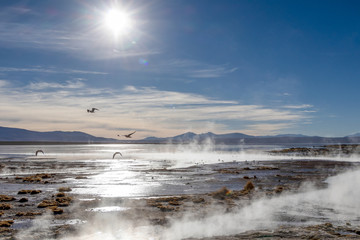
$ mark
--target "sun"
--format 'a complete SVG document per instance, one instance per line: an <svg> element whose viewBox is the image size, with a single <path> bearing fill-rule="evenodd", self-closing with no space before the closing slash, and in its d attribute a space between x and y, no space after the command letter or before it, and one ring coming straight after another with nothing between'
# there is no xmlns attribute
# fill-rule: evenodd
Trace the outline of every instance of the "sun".
<svg viewBox="0 0 360 240"><path fill-rule="evenodd" d="M118 9L110 9L105 13L104 20L104 24L107 29L111 31L112 34L116 37L130 33L131 30L133 26L133 21L128 13L122 10Z"/></svg>

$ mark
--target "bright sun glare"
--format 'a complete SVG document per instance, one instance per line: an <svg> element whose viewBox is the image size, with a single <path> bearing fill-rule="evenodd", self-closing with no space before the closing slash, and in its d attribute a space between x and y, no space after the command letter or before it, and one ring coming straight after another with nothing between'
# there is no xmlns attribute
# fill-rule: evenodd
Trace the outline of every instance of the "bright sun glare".
<svg viewBox="0 0 360 240"><path fill-rule="evenodd" d="M104 20L105 26L115 35L113 36L117 36L129 33L133 25L132 20L129 15L129 14L124 11L117 9L111 9L105 14L105 18Z"/></svg>

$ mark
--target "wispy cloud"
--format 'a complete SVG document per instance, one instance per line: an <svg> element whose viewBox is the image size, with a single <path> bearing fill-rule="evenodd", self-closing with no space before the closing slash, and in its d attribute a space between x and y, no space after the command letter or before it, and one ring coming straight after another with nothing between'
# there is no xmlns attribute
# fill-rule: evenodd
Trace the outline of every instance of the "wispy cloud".
<svg viewBox="0 0 360 240"><path fill-rule="evenodd" d="M187 78L198 79L220 78L230 74L238 70L239 69L228 64L222 64L216 65L190 59L170 59L166 60L161 60L157 62L145 71L164 74L168 76L179 76Z"/></svg>
<svg viewBox="0 0 360 240"><path fill-rule="evenodd" d="M259 135L269 135L279 133L279 130L283 130L282 131L293 128L295 125L296 127L296 123L292 122L285 122L283 123L259 123L251 124L247 125L247 130L248 134Z"/></svg>
<svg viewBox="0 0 360 240"><path fill-rule="evenodd" d="M4 80L0 80L0 88L2 87L6 87L4 86L8 85L8 81Z"/></svg>
<svg viewBox="0 0 360 240"><path fill-rule="evenodd" d="M194 78L218 78L234 72L238 69L225 64L221 65L213 65L193 60L185 59L175 59L171 61L170 61L164 65L170 69L168 70L175 71L173 70L183 71L183 75Z"/></svg>
<svg viewBox="0 0 360 240"><path fill-rule="evenodd" d="M85 131L99 136L116 137L115 129L143 129L137 133L138 138L151 135L164 136L171 136L190 130L201 132L213 131L219 133L223 132L236 131L258 135L276 133L298 125L307 120L311 119L311 115L295 108L286 109L269 107L258 105L244 105L234 101L226 101L207 97L202 95L171 91L163 91L153 87L139 88L132 86L125 87L121 92L106 88L96 89L87 87L83 81L70 81L65 84L57 84L44 82L32 83L21 90L5 86L0 89L0 110L5 115L0 120L0 125L27 128L37 130L76 130ZM101 110L93 114L88 114L85 109L95 106ZM229 122L236 123L236 129Z"/></svg>
<svg viewBox="0 0 360 240"><path fill-rule="evenodd" d="M289 105L283 106L283 108L296 109L303 109L312 108L313 106L309 104L302 104L300 105Z"/></svg>
<svg viewBox="0 0 360 240"><path fill-rule="evenodd" d="M237 67L226 64L215 65L189 59L171 59L167 58L158 42L155 37L139 29L135 29L130 35L123 38L115 40L101 25L101 17L98 10L88 9L92 14L92 19L84 21L80 15L66 21L58 22L51 18L47 24L38 24L45 21L33 10L29 8L16 6L0 11L0 43L4 46L14 48L35 49L65 53L77 58L89 60L102 60L124 58L136 59L151 58L151 56L162 54L160 60L151 62L151 67L146 68L136 65L131 65L121 64L120 69L131 71L146 71L174 77L180 76L195 79L199 79L220 78L237 71ZM4 68L0 71L26 71L55 73L53 69L35 68ZM31 15L37 16L30 22L20 21L15 17L10 16ZM82 19L80 24L77 23Z"/></svg>
<svg viewBox="0 0 360 240"><path fill-rule="evenodd" d="M108 74L104 72L90 71L85 70L69 69L62 69L45 67L39 66L35 66L37 67L18 68L20 67L0 67L0 72L28 72L43 73L60 74L58 73L67 74L72 74L70 73L79 74L89 74L100 75L104 75Z"/></svg>
<svg viewBox="0 0 360 240"><path fill-rule="evenodd" d="M50 51L61 52L68 54L81 59L91 59L96 60L105 59L120 58L136 56L147 56L155 54L159 54L160 51L154 47L137 44L130 39L123 39L122 42L115 43L108 34L103 32L96 25L92 26L90 25L81 29L77 29L73 26L69 25L61 25L54 23L57 27L55 28L49 24L39 27L39 23L20 23L16 22L2 21L0 24L0 43L4 46L16 48L39 49ZM141 36L136 37L141 39Z"/></svg>
<svg viewBox="0 0 360 240"><path fill-rule="evenodd" d="M75 80L73 81L66 81L66 83L65 84L49 82L34 82L30 83L29 88L30 89L37 90L53 88L58 89L66 89L66 88L70 89L74 89L83 88L85 85L82 80Z"/></svg>
<svg viewBox="0 0 360 240"><path fill-rule="evenodd" d="M193 70L189 72L189 76L195 78L217 78L221 77L226 74L233 72L233 69L228 69L224 67L209 67L205 69L195 70Z"/></svg>

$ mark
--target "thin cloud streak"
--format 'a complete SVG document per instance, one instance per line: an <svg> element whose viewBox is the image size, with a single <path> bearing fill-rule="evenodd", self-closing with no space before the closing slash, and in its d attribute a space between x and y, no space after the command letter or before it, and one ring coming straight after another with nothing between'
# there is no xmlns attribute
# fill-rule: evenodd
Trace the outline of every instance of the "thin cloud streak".
<svg viewBox="0 0 360 240"><path fill-rule="evenodd" d="M4 80L0 80L0 88L5 86L8 85L8 81Z"/></svg>
<svg viewBox="0 0 360 240"><path fill-rule="evenodd" d="M313 106L309 104L303 104L301 105L291 105L283 106L283 108L296 109L301 109L312 108Z"/></svg>
<svg viewBox="0 0 360 240"><path fill-rule="evenodd" d="M64 74L74 74L72 73L79 74L86 74L101 75L105 75L109 74L104 72L90 71L83 70L69 69L64 69L48 68L39 66L37 67L24 68L8 67L0 67L0 72L29 72L46 73L57 74L61 73Z"/></svg>
<svg viewBox="0 0 360 240"><path fill-rule="evenodd" d="M215 65L205 63L189 59L171 59L173 60L166 61L159 63L158 69L153 69L153 71L160 71L165 72L171 75L174 73L186 77L203 79L214 78L219 78L225 76L234 72L238 70L238 68L229 66L227 64Z"/></svg>
<svg viewBox="0 0 360 240"><path fill-rule="evenodd" d="M77 58L95 61L122 58L130 58L149 57L153 55L159 55L163 53L161 49L154 44L151 36L147 36L144 32L134 30L133 37L129 36L126 38L116 41L110 37L108 32L104 32L99 25L100 18L88 23L87 27L81 27L84 29L76 29L74 26L68 25L57 26L55 31L50 22L48 26L40 26L30 23L22 23L12 22L8 20L10 18L3 17L4 22L0 22L0 42L4 46L9 46L13 48L38 49L65 53ZM137 66L121 65L121 69L129 71L142 71L160 74L166 74L170 76L180 76L195 79L200 79L219 78L235 72L238 68L227 64L213 65L189 59L168 59L152 64L150 69L142 66ZM1 71L16 71L39 72L56 73L57 70L42 68L1 68ZM76 70L70 70L66 73L82 73L105 74L95 72ZM32 12L28 8L25 12ZM141 39L136 41L132 39Z"/></svg>
<svg viewBox="0 0 360 240"><path fill-rule="evenodd" d="M75 80L77 81L66 81L66 83L65 84L55 83L44 82L30 83L29 88L32 89L37 90L50 88L54 88L59 89L64 88L75 89L82 88L86 85L80 80Z"/></svg>
<svg viewBox="0 0 360 240"><path fill-rule="evenodd" d="M30 49L41 49L70 54L77 58L99 60L137 56L147 56L160 53L159 49L154 49L148 46L143 46L140 44L132 44L133 41L129 40L122 40L129 42L125 44L116 43L107 36L94 26L94 29L86 30L66 29L66 28L54 30L46 27L40 28L32 24L20 23L2 22L0 25L0 42L5 46Z"/></svg>
<svg viewBox="0 0 360 240"><path fill-rule="evenodd" d="M58 84L43 82L28 85L20 91L5 84L0 90L0 110L7 116L0 119L0 125L25 128L44 131L55 130L83 131L100 136L109 137L116 137L113 129L143 129L137 137L146 137L150 135L163 136L169 136L182 133L196 128L196 132L204 132L213 131L219 133L233 131L233 127L227 124L227 121L237 122L240 130L245 133L251 133L256 135L280 132L285 129L300 124L305 120L311 119L311 115L295 109L284 110L279 108L274 108L257 105L244 105L234 101L227 101L212 99L202 95L169 91L162 91L152 87L144 88L137 88L133 86L126 87L120 92L110 89L97 89L87 88L84 82L80 81L63 84ZM93 114L87 114L86 109L94 106L101 110Z"/></svg>
<svg viewBox="0 0 360 240"><path fill-rule="evenodd" d="M187 80L202 79L208 79L225 77L232 73L236 72L239 68L230 66L227 64L221 64L215 65L189 59L166 59L166 57L160 60L155 60L149 61L148 65L138 64L129 65L125 64L119 67L123 70L138 72L149 74L149 73L161 76L161 77L166 76L166 80L176 80L181 79L181 81ZM141 54L127 55L133 57L147 55L147 53L145 52ZM155 51L150 54L160 54L160 51ZM141 59L137 61L141 61Z"/></svg>
<svg viewBox="0 0 360 240"><path fill-rule="evenodd" d="M265 135L274 134L278 133L279 129L289 129L293 127L294 127L295 124L291 122L287 122L289 123L265 123L249 124L248 127L251 130L247 133L255 135Z"/></svg>

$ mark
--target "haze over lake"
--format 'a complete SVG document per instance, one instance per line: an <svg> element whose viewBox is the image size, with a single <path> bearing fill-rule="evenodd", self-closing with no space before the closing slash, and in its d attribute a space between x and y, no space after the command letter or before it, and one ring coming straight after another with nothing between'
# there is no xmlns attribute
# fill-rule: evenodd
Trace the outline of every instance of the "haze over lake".
<svg viewBox="0 0 360 240"><path fill-rule="evenodd" d="M76 212L77 204L96 201L95 207L83 209L97 214L96 219L87 219L75 214L71 220L58 220L50 216L45 219L41 217L31 221L16 220L13 227L19 230L20 239L25 239L25 233L31 229L38 229L37 222L46 224L48 231L55 226L70 223L80 229L106 216L111 217L113 222L108 224L119 225L116 229L99 228L97 234L82 232L78 239L139 239L184 239L188 237L208 237L234 234L272 228L283 225L300 227L331 222L336 225L350 224L355 226L359 224L360 220L355 210L360 208L358 202L359 192L353 189L353 185L359 183L359 156L323 156L313 157L269 155L268 151L272 149L282 149L282 146L257 145L202 145L192 144L180 145L158 144L82 144L78 145L0 145L1 181L2 194L13 195L23 189L37 189L49 194L59 188L66 186L73 190L69 193L79 200L71 209ZM316 165L325 160L344 167L350 164L349 169L340 174L330 167L328 171L334 171L338 176L328 177L325 187L314 187L315 181L309 178L304 184L301 190L272 197L263 196L254 200L251 204L235 208L228 214L223 211L221 207L207 206L207 217L196 220L191 217L192 212L184 212L191 218L187 220L176 219L170 226L157 227L134 220L122 218L119 213L138 209L135 205L127 205L121 199L149 199L158 197L207 194L225 186L235 192L244 188L246 181L238 180L256 174L255 184L261 187L261 182L271 184L275 176L286 175L289 179L300 173L305 176L309 174L319 174ZM50 174L49 185L39 182L25 183L8 181L18 176L29 176L35 174ZM132 224L135 229L126 231L124 224ZM229 174L231 169L240 169L238 173ZM219 228L214 228L214 224L218 221L222 222ZM122 156L113 157L113 152L121 152ZM35 154L36 149L42 149L44 153ZM315 168L304 167L312 162ZM55 181L60 175L63 181ZM232 224L241 221L242 225ZM147 228L140 229L143 223ZM303 167L301 161L305 162Z"/></svg>

